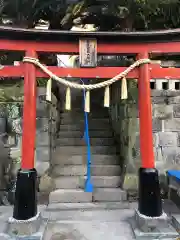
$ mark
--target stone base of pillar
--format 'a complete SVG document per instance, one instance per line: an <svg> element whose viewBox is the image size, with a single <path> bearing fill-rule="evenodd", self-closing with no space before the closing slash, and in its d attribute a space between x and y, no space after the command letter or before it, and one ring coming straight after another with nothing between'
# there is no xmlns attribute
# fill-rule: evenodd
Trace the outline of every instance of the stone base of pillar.
<svg viewBox="0 0 180 240"><path fill-rule="evenodd" d="M173 239L179 236L179 234L176 230L172 225L172 221L170 217L168 217L166 213L163 212L161 216L157 217L149 217L142 214L137 210L136 209L134 218L132 222L132 226L134 233L135 237L138 239L145 239L143 240L152 239L160 239L173 238Z"/></svg>
<svg viewBox="0 0 180 240"><path fill-rule="evenodd" d="M38 213L35 217L25 220L17 220L13 218L14 217L9 218L7 226L7 231L6 233L10 236L14 236L12 237L19 236L17 237L26 236L33 236L33 235L38 233L41 227L42 223L42 219L40 213Z"/></svg>

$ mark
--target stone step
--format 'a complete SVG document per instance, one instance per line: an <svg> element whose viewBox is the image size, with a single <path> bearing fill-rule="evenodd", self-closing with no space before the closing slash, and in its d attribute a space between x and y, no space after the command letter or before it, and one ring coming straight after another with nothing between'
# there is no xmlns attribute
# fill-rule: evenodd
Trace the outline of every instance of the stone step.
<svg viewBox="0 0 180 240"><path fill-rule="evenodd" d="M81 146L86 144L84 140L85 139L79 138L60 138L56 140L56 146L60 145L61 146ZM93 147L94 145L103 146L113 146L115 143L113 138L92 138L90 139L90 143Z"/></svg>
<svg viewBox="0 0 180 240"><path fill-rule="evenodd" d="M79 125L75 124L67 124L65 125L60 125L60 132L63 131L84 131L85 127L84 124ZM95 130L98 131L96 130L100 131L99 130L101 131L105 129L106 130L112 131L112 129L110 125L109 124L106 126L102 124L98 124L94 123L91 125L90 123L88 127L89 129L89 131Z"/></svg>
<svg viewBox="0 0 180 240"><path fill-rule="evenodd" d="M87 160L86 156L85 155L81 156L83 155L64 156L54 153L52 160L52 164L59 165L79 165L86 164ZM91 161L92 165L119 165L120 163L120 158L116 155L107 155L93 154L91 157Z"/></svg>
<svg viewBox="0 0 180 240"><path fill-rule="evenodd" d="M56 189L62 189L60 188L69 189L80 188L84 189L86 178L85 176L62 176L54 179ZM115 188L119 187L121 183L121 179L120 176L92 176L91 179L91 181L94 187L106 188L104 187L111 188L109 187Z"/></svg>
<svg viewBox="0 0 180 240"><path fill-rule="evenodd" d="M69 118L61 118L60 123L62 125L75 125L84 126L85 120L82 116L82 118L77 118L76 115ZM110 120L108 119L88 119L88 122L89 126L93 126L95 125L107 127L107 126L111 125Z"/></svg>
<svg viewBox="0 0 180 240"><path fill-rule="evenodd" d="M63 233L70 229L71 234L63 236L57 237L56 240L71 239L76 240L74 239L80 240L85 239L102 240L133 240L134 238L133 233L129 225L127 229L127 227L124 223L130 218L134 215L134 208L128 209L123 209L97 209L93 211L90 209L86 209L86 211L79 209L71 210L71 209L64 211L45 211L41 213L43 220L50 223L58 223L62 222L62 224L56 227L56 233L58 227L63 230L66 229ZM73 229L79 229L76 231L74 230L75 234L73 236L72 233ZM121 233L117 234L118 227ZM76 227L77 224L80 224L81 227ZM144 239L141 237L137 239ZM104 234L104 228L106 232ZM143 238L147 240L149 238ZM63 226L63 221L65 226ZM66 228L66 223L68 225ZM82 228L85 226L85 229ZM88 234L92 232L92 234ZM47 238L48 240L51 238ZM171 239L166 239L167 240Z"/></svg>
<svg viewBox="0 0 180 240"><path fill-rule="evenodd" d="M92 193L86 192L83 191L85 190L77 189L59 189L50 193L49 198L49 203L77 203L82 202L80 203L87 202L91 202L92 200Z"/></svg>
<svg viewBox="0 0 180 240"><path fill-rule="evenodd" d="M55 165L51 170L51 175L52 177L65 176L86 176L87 172L87 168L86 165ZM92 165L91 168L91 175L94 176L120 176L121 172L121 170L120 166L116 165Z"/></svg>
<svg viewBox="0 0 180 240"><path fill-rule="evenodd" d="M56 212L66 210L64 211L73 210L94 210L105 209L109 210L114 209L129 209L131 208L131 204L128 202L121 202L117 201L119 202L98 202L80 203L52 203L47 206L46 211L49 212Z"/></svg>
<svg viewBox="0 0 180 240"><path fill-rule="evenodd" d="M86 155L87 153L87 147L85 146L58 146L55 151L56 154L60 156L71 155ZM91 154L107 154L112 155L110 154L115 154L117 153L116 148L115 146L91 146Z"/></svg>
<svg viewBox="0 0 180 240"><path fill-rule="evenodd" d="M95 188L93 194L93 201L98 202L109 202L126 201L127 199L127 195L126 191L125 191L120 188Z"/></svg>
<svg viewBox="0 0 180 240"><path fill-rule="evenodd" d="M84 129L81 130L83 131L60 131L58 135L59 135L59 138L75 138L73 137L79 138L83 138L84 134ZM96 137L100 138L103 137L110 138L108 137L113 137L113 133L112 131L108 129L104 129L103 131L97 130L99 131L95 130L90 130L89 133L89 137L91 138Z"/></svg>
<svg viewBox="0 0 180 240"><path fill-rule="evenodd" d="M73 117L77 118L81 118L83 119L85 115L84 113L85 112L81 110L80 112L80 110L74 111L74 108L73 111L67 112L69 111L65 112L60 112L60 115L62 119L65 118L63 119L68 118L73 118ZM109 119L109 115L108 111L104 111L97 109L97 110L92 112L92 110L89 114L88 112L88 117L92 119L100 119L98 120L102 119L104 120L105 119Z"/></svg>

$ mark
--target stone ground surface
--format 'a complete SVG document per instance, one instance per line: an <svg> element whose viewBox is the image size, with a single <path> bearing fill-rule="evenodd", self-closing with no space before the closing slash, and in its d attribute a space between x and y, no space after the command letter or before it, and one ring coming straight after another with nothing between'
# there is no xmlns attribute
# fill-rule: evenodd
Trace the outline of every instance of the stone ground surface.
<svg viewBox="0 0 180 240"><path fill-rule="evenodd" d="M45 240L128 240L135 239L130 223L134 214L134 209L138 205L134 204L130 204L130 209L119 209L111 210L105 209L83 210L68 210L47 211L45 206L39 206L39 211L41 211L43 220L42 223L42 227L39 232L35 235L31 237L16 238L10 237L5 234L7 230L7 224L8 218L12 216L12 207L3 207L5 206L0 207L0 240L36 240L40 239ZM171 212L173 214L180 216L179 211L175 206L168 202L168 203L164 205L164 208L167 213ZM165 236L161 238L152 238L155 239L180 239L177 236L173 238L168 238ZM153 239L148 237L144 238L140 237L139 239ZM41 238L43 230L44 232L43 238Z"/></svg>

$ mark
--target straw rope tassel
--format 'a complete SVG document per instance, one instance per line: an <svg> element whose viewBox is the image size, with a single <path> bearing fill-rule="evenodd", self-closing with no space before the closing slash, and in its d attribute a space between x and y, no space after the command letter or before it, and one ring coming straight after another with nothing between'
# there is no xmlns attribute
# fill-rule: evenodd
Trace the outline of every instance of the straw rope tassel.
<svg viewBox="0 0 180 240"><path fill-rule="evenodd" d="M121 87L121 99L127 99L128 97L127 85L127 81L125 77L123 77Z"/></svg>
<svg viewBox="0 0 180 240"><path fill-rule="evenodd" d="M52 79L51 78L47 81L46 92L46 101L47 101L51 102L52 98L52 90L51 92L52 88Z"/></svg>
<svg viewBox="0 0 180 240"><path fill-rule="evenodd" d="M85 107L84 111L86 112L90 112L90 91L88 90L86 91L85 102Z"/></svg>
<svg viewBox="0 0 180 240"><path fill-rule="evenodd" d="M68 87L66 91L66 96L65 109L67 110L71 110L71 89Z"/></svg>
<svg viewBox="0 0 180 240"><path fill-rule="evenodd" d="M108 85L105 89L104 96L104 107L109 107L110 105L110 89Z"/></svg>

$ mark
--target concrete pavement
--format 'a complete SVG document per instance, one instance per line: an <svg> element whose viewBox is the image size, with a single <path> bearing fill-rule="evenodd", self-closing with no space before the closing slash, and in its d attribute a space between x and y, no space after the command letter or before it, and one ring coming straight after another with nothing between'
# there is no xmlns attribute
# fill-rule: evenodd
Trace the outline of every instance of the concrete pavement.
<svg viewBox="0 0 180 240"><path fill-rule="evenodd" d="M31 236L22 236L8 235L8 226L8 221L9 217L12 217L12 206L6 206L8 207L2 206L0 208L0 240L67 240L128 240L135 239L131 224L134 214L134 208L138 205L134 204L130 204L129 208L123 209L98 209L76 210L68 209L62 210L47 211L47 206L39 206L39 211L41 212L42 220L41 229L40 227L39 232ZM170 212L176 216L180 216L179 210L173 204L169 202L168 204L164 204L164 208L167 213ZM163 240L172 239L178 239L177 233L174 228L170 230L174 233L174 237L167 238L166 234L162 238L157 238L139 236L138 239L144 239L142 240L153 239L165 239Z"/></svg>

